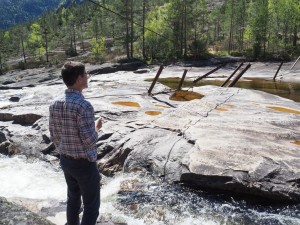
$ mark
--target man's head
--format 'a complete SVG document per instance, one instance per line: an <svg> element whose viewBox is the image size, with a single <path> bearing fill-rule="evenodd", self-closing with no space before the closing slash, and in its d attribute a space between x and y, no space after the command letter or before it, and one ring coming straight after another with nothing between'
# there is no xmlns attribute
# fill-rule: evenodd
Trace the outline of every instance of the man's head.
<svg viewBox="0 0 300 225"><path fill-rule="evenodd" d="M88 86L87 78L87 74L85 70L85 66L83 63L71 61L66 63L65 63L62 68L61 74L64 82L68 88L72 88L82 90Z"/></svg>

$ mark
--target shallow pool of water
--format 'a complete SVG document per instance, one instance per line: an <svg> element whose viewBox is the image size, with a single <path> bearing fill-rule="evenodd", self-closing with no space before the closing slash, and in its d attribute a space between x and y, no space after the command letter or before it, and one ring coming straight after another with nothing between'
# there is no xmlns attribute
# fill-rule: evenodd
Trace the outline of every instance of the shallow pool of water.
<svg viewBox="0 0 300 225"><path fill-rule="evenodd" d="M293 100L293 101L300 102L300 83L284 82L278 81L268 80L257 78L245 78L242 80L238 81L235 87L238 87L248 89L258 90L262 91L276 95ZM185 81L182 87L189 87L198 86L211 85L220 86L225 82L220 80L212 80L204 79L197 82L196 84L191 81ZM163 78L159 79L159 82L165 85L175 89L177 88L180 80L180 78Z"/></svg>

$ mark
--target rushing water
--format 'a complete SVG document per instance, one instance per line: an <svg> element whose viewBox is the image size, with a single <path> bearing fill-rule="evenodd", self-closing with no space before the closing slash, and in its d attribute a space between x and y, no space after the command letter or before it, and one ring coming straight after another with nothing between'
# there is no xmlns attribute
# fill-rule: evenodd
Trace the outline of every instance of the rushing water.
<svg viewBox="0 0 300 225"><path fill-rule="evenodd" d="M104 184L101 190L101 207L100 214L106 217L112 218L113 221L135 225L162 225L166 224L179 225L267 225L295 225L300 224L300 205L279 206L279 205L271 206L261 205L231 198L227 196L219 194L209 194L199 191L192 191L178 185L171 185L164 182L155 180L148 176L135 174L128 174L104 179ZM9 158L1 155L0 160L0 195L9 198L16 197L34 199L65 201L66 195L66 186L61 170L47 163L36 160L32 161L28 161L25 157L15 157ZM65 213L61 212L61 217L53 220L57 225L64 224Z"/></svg>

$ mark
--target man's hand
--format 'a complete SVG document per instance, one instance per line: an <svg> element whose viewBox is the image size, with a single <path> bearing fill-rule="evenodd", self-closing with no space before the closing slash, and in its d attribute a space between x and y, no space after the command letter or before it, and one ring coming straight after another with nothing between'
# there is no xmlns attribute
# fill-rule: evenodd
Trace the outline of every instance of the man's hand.
<svg viewBox="0 0 300 225"><path fill-rule="evenodd" d="M95 128L97 132L101 129L102 125L102 121L100 117L99 120L98 118L95 122Z"/></svg>

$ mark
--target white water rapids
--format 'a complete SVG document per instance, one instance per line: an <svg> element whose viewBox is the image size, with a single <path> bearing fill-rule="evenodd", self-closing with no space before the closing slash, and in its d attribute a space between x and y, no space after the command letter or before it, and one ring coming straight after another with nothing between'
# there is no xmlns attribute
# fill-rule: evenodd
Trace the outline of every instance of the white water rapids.
<svg viewBox="0 0 300 225"><path fill-rule="evenodd" d="M126 175L119 175L113 178L107 179L106 178L101 190L101 202L100 215L111 218L113 221L126 223L129 225L162 225L166 224L179 225L245 225L255 224L274 225L293 225L300 224L300 206L264 206L250 205L242 200L234 200L231 198L224 199L217 195L194 192L189 191L181 187L157 182L149 178L137 175L128 174ZM27 160L26 157L19 156L10 158L5 156L0 156L0 196L10 199L15 198L20 198L36 200L41 200L48 202L48 208L55 202L66 202L66 185L62 171L48 163L38 160ZM127 180L139 180L141 191L133 192L120 192L120 184ZM53 215L46 217L57 225L65 224L65 213L63 210ZM137 210L129 207L136 205Z"/></svg>

